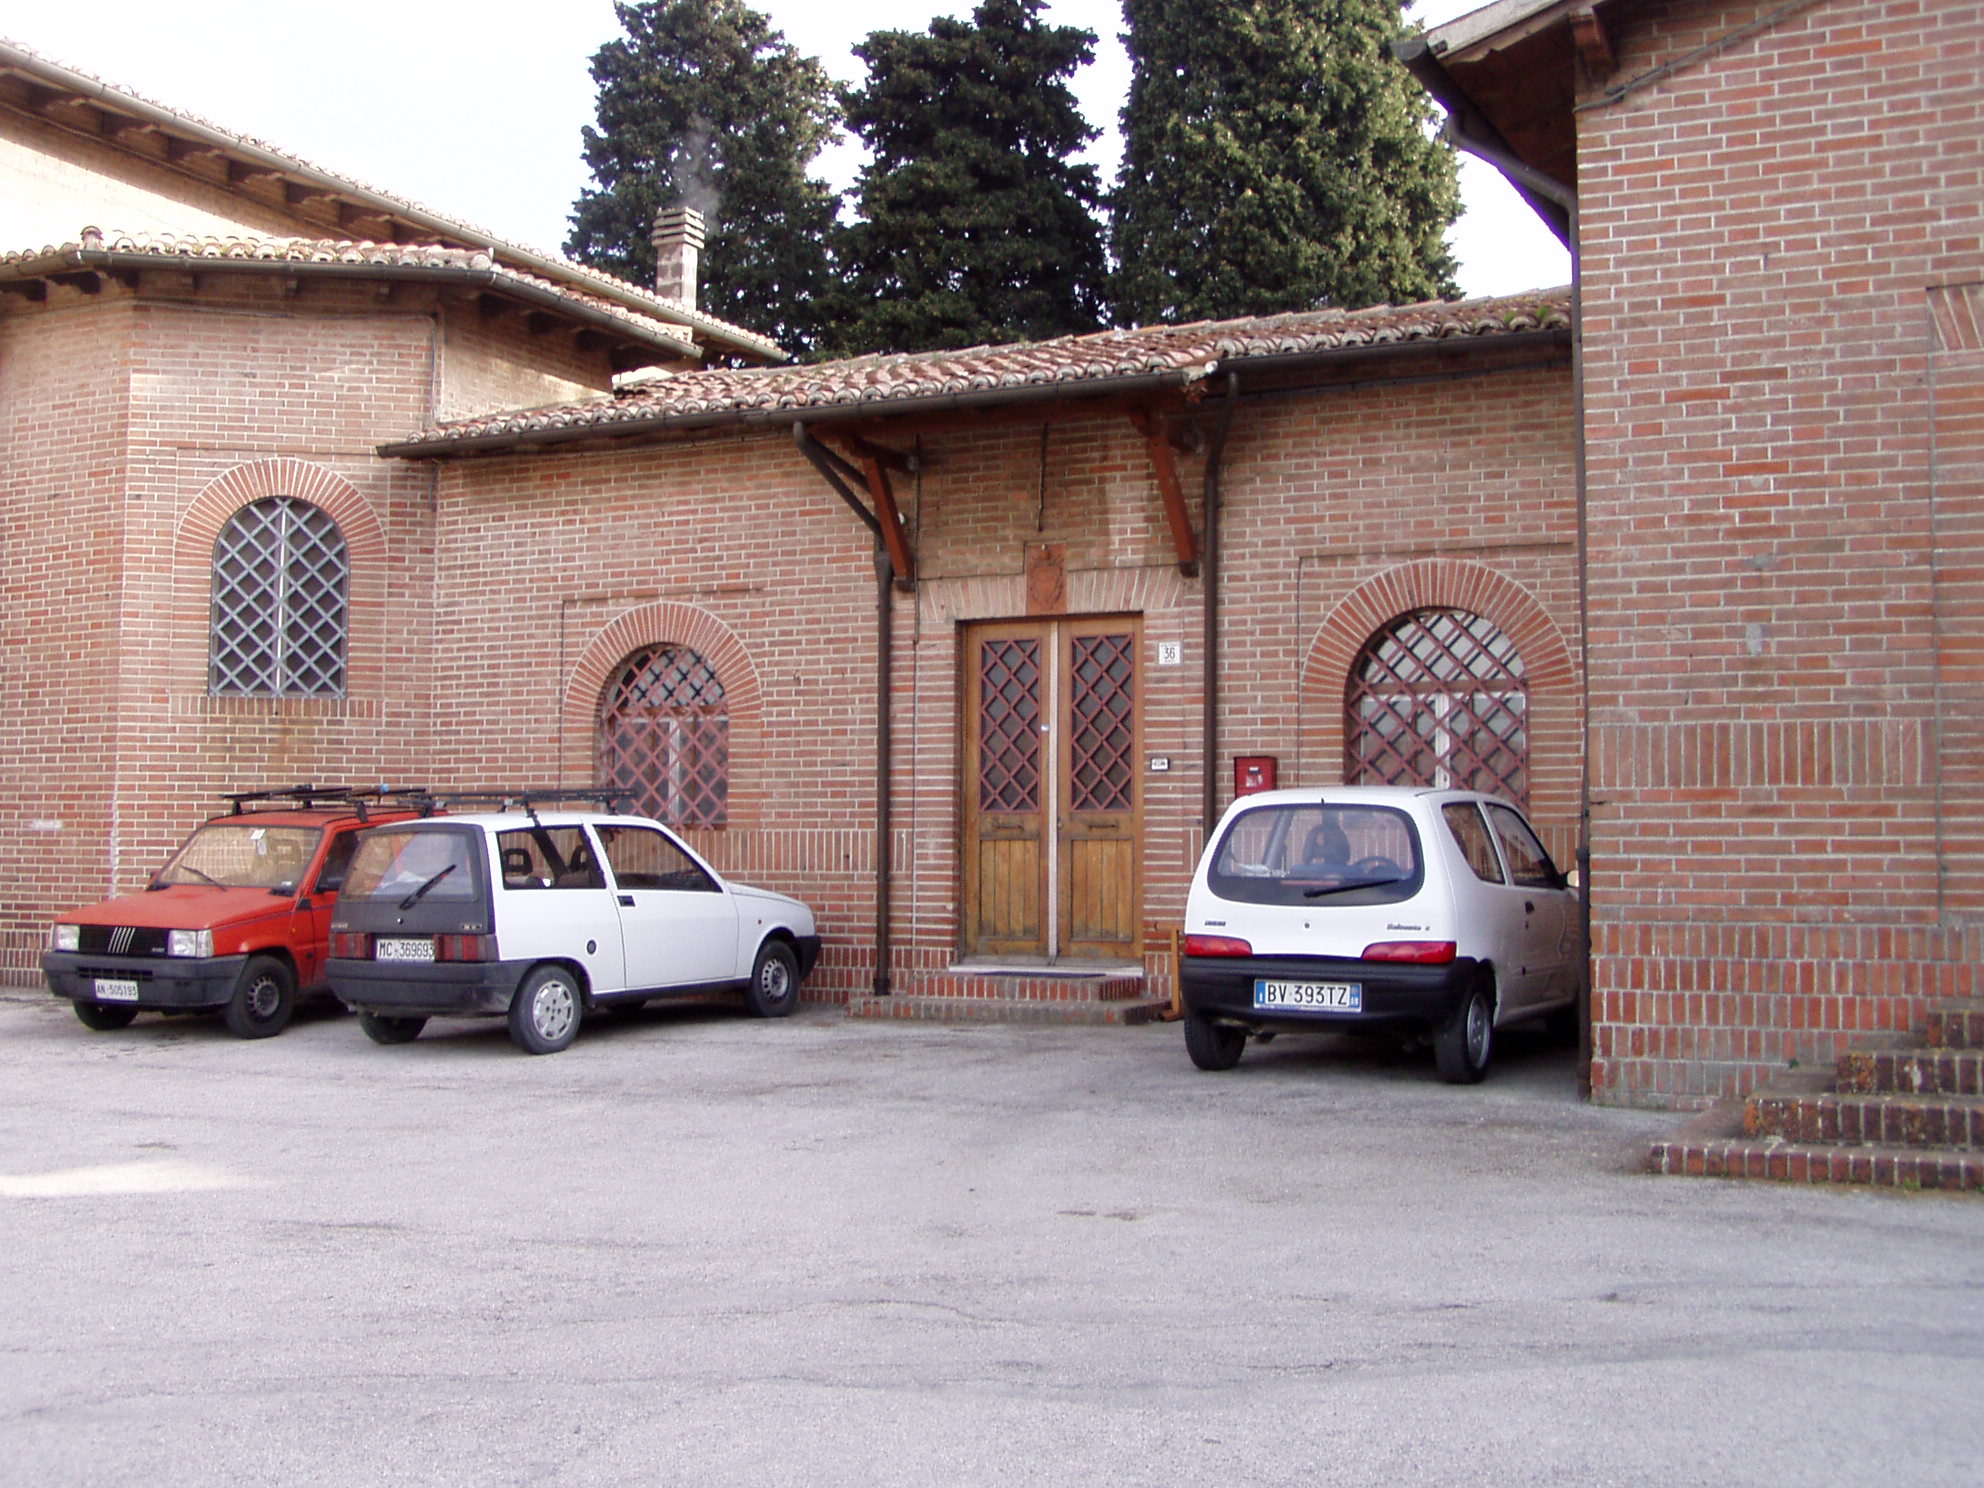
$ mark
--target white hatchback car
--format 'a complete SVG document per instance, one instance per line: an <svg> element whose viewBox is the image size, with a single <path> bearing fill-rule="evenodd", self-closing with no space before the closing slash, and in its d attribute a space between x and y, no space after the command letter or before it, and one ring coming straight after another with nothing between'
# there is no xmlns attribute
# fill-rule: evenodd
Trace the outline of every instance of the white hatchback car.
<svg viewBox="0 0 1984 1488"><path fill-rule="evenodd" d="M1239 1061L1248 1035L1352 1029L1431 1039L1441 1075L1451 1082L1478 1082L1488 1069L1496 1027L1542 1016L1571 1025L1586 976L1579 899L1518 809L1494 797L1470 792L1402 787L1344 787L1264 792L1240 798L1225 814L1198 867L1188 899L1181 974L1186 1049L1199 1069L1228 1070Z"/></svg>
<svg viewBox="0 0 1984 1488"><path fill-rule="evenodd" d="M821 946L813 914L804 904L783 895L728 882L666 827L645 817L527 807L522 810L435 816L362 833L332 924L329 980L375 1043L401 1043L416 1037L430 1016L506 1016L513 1041L530 1053L553 1053L570 1045L586 1010L640 1005L657 996L741 992L747 1011L766 1018L790 1013Z"/></svg>

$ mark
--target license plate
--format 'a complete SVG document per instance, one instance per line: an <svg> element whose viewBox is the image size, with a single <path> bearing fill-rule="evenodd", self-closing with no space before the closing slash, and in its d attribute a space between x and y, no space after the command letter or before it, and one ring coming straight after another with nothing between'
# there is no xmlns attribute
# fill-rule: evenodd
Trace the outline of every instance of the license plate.
<svg viewBox="0 0 1984 1488"><path fill-rule="evenodd" d="M374 959L380 961L417 962L432 962L435 958L434 941L430 938L395 938L381 937L375 942Z"/></svg>
<svg viewBox="0 0 1984 1488"><path fill-rule="evenodd" d="M139 998L139 985L135 980L123 979L99 979L94 980L94 997L99 1001L137 1002Z"/></svg>
<svg viewBox="0 0 1984 1488"><path fill-rule="evenodd" d="M1361 984L1283 981L1259 979L1254 982L1254 1006L1258 1009L1295 1009L1354 1013L1361 1011Z"/></svg>

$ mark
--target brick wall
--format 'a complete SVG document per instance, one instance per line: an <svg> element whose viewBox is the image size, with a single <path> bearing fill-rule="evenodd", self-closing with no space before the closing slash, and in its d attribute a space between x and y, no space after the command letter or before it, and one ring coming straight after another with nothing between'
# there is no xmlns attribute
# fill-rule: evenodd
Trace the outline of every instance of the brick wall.
<svg viewBox="0 0 1984 1488"><path fill-rule="evenodd" d="M1979 748L1974 655L1958 642L1976 632L1975 451L1975 350L1938 343L1931 297L1984 276L1984 93L1976 79L1984 16L1970 0L1825 0L1693 60L1682 60L1777 7L1700 0L1642 8L1621 19L1614 86L1676 61L1666 78L1607 104L1588 86L1578 120L1590 483L1596 1086L1602 1099L1691 1106L1742 1089L1786 1061L1824 1062L1848 1032L1915 1022L1929 997L1968 990L1978 900L1958 840L1974 843Z"/></svg>

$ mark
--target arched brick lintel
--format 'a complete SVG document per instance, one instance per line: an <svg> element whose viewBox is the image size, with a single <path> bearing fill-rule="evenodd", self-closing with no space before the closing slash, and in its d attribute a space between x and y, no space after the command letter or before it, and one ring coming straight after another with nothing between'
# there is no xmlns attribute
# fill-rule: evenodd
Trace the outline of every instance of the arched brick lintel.
<svg viewBox="0 0 1984 1488"><path fill-rule="evenodd" d="M718 618L695 606L676 602L656 602L627 611L602 627L585 646L566 683L561 720L561 768L566 779L591 779L597 767L594 744L600 701L611 674L629 655L645 647L672 645L689 647L710 663L723 686L730 734L728 797L730 827L755 827L763 794L758 776L763 767L762 729L763 695L758 673L744 644Z"/></svg>
<svg viewBox="0 0 1984 1488"><path fill-rule="evenodd" d="M240 509L265 498L283 496L305 501L322 509L335 521L346 546L348 570L346 652L347 696L378 691L383 663L380 644L386 593L388 549L384 525L364 495L346 479L321 465L292 458L273 458L237 465L203 487L181 515L174 537L175 624L189 634L206 634L210 621L215 544L224 526ZM189 691L204 690L208 658L204 644L179 649L189 671L180 686Z"/></svg>

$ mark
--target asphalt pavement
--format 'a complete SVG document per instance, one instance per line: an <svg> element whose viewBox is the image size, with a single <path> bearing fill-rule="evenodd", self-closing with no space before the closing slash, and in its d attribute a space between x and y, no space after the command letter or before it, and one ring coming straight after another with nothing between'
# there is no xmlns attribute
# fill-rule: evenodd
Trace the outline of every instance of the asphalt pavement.
<svg viewBox="0 0 1984 1488"><path fill-rule="evenodd" d="M1639 1170L1647 1141L1679 1117L1580 1104L1569 1056L1539 1038L1510 1037L1483 1086L1440 1085L1428 1057L1350 1041L1278 1039L1223 1075L1193 1070L1175 1025L1125 1029L867 1023L819 1007L770 1023L711 1008L599 1018L562 1055L523 1056L496 1022L435 1024L414 1044L376 1048L348 1017L317 1010L272 1041L237 1042L213 1019L144 1017L120 1033L90 1033L54 1000L5 993L0 1012L0 1485L67 1485L976 1485L1502 1484L1973 1485L1984 1468L1984 1200L1655 1177Z"/></svg>

